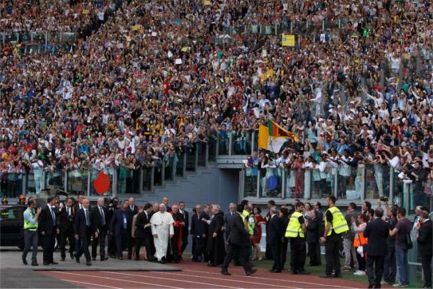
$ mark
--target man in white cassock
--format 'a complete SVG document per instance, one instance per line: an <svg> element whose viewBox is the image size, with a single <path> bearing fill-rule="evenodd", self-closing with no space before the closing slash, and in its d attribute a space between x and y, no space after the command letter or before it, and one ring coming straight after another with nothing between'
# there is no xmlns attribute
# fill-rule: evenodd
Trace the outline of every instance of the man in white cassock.
<svg viewBox="0 0 433 289"><path fill-rule="evenodd" d="M173 225L174 221L172 215L166 211L166 206L160 203L158 212L154 213L150 220L152 233L154 241L155 249L156 249L155 256L160 263L166 263L167 253L168 246L170 241L174 234L174 229Z"/></svg>

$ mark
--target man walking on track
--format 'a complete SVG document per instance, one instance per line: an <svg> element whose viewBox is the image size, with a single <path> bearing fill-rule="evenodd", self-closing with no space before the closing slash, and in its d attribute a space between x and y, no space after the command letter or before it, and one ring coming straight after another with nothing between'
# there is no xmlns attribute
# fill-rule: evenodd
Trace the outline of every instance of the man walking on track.
<svg viewBox="0 0 433 289"><path fill-rule="evenodd" d="M243 267L246 275L249 276L255 273L258 269L253 269L249 261L249 249L250 243L249 234L247 230L247 224L242 221L241 213L243 210L243 206L238 204L237 211L234 215L229 217L228 223L230 234L228 237L228 249L226 257L223 264L221 273L224 275L231 275L228 271L228 267L233 257L234 252L237 251L239 252L239 261Z"/></svg>

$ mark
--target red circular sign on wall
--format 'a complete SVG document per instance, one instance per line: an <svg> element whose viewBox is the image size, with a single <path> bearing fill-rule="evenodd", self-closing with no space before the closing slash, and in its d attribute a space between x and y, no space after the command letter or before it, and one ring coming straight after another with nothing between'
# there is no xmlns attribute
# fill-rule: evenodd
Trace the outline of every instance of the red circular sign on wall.
<svg viewBox="0 0 433 289"><path fill-rule="evenodd" d="M94 180L93 185L96 193L100 195L102 195L107 192L109 191L111 182L109 176L103 172L99 172L96 179Z"/></svg>

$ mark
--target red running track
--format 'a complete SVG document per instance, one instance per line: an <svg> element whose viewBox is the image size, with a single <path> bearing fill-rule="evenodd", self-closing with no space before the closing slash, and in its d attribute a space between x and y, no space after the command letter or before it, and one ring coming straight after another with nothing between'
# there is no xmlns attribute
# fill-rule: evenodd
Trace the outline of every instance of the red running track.
<svg viewBox="0 0 433 289"><path fill-rule="evenodd" d="M208 267L202 263L194 263L190 261L184 261L184 263L175 264L183 270L181 271L172 272L126 271L117 272L113 271L45 271L39 273L72 283L79 287L86 288L108 288L112 289L123 288L167 288L171 289L192 288L219 288L223 289L230 288L265 288L269 289L284 288L294 289L297 288L325 288L329 289L338 288L366 288L367 284L341 279L324 279L317 276L309 275L294 275L287 272L279 273L272 273L263 268L258 268L257 273L252 276L245 276L241 267L230 267L231 276L224 276L220 274L220 268Z"/></svg>

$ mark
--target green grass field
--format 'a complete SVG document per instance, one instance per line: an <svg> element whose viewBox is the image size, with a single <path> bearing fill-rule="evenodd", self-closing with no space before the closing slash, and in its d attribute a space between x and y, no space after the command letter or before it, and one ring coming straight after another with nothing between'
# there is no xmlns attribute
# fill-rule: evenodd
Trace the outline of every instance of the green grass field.
<svg viewBox="0 0 433 289"><path fill-rule="evenodd" d="M365 283L366 285L368 284L368 280L367 276L359 276L353 275L353 272L342 272L343 278L343 279ZM324 275L325 269L325 264L323 256L322 257L322 265L313 267L306 266L306 270L312 274L313 275ZM262 268L271 269L273 261L269 260L264 260L260 261L257 261L253 262L256 266ZM423 284L421 280L417 278L417 282L412 282L408 288L421 288ZM286 264L286 269L288 266L289 258ZM342 259L340 264L344 264L344 260ZM308 263L308 259L307 257L307 261Z"/></svg>

